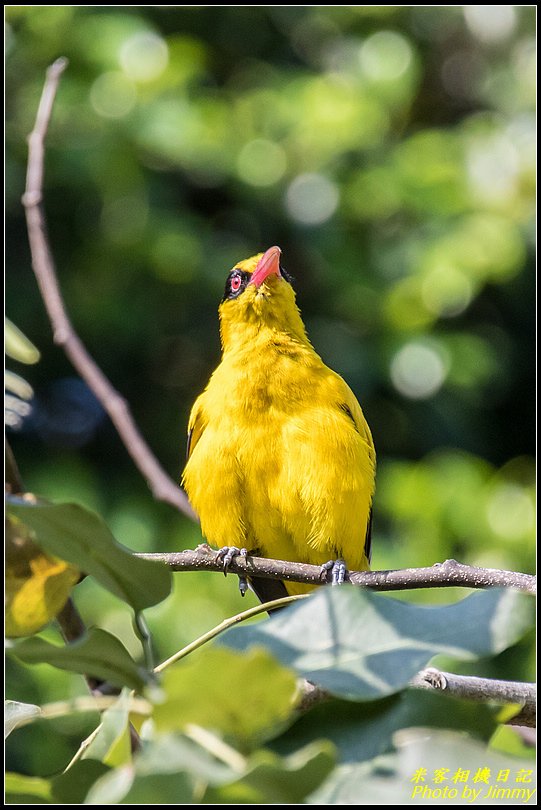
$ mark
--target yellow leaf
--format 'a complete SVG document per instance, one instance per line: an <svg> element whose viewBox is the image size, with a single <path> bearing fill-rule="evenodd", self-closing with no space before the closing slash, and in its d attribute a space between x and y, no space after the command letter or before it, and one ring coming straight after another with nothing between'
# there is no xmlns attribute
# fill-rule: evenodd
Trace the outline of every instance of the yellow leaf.
<svg viewBox="0 0 541 810"><path fill-rule="evenodd" d="M22 522L8 516L6 528L6 601L5 627L7 637L16 637L32 635L41 629L57 615L66 603L72 588L79 579L80 573L75 567L57 558L43 552L32 540L28 529Z"/></svg>

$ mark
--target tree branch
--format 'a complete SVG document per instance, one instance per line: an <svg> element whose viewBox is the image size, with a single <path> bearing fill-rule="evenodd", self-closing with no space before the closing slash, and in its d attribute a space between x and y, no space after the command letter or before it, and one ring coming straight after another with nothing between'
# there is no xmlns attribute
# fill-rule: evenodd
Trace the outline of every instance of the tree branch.
<svg viewBox="0 0 541 810"><path fill-rule="evenodd" d="M460 675L441 671L435 668L428 668L419 672L412 680L410 684L413 688L445 691L449 695L470 700L484 702L492 701L500 703L516 703L522 706L520 712L507 722L511 724L535 727L536 717L536 684L500 680Z"/></svg>
<svg viewBox="0 0 541 810"><path fill-rule="evenodd" d="M408 590L417 588L450 587L460 586L474 588L499 587L510 587L536 594L536 577L528 574L494 569L479 568L462 564L451 559L443 563L424 568L375 571L352 571L347 578L352 584L369 588L376 591ZM327 581L319 566L250 556L244 557L239 555L234 558L229 566L228 571L235 574L317 585ZM146 559L158 560L168 565L172 571L191 571L202 570L223 572L223 562L217 559L217 552L205 544L200 544L196 549L173 553L141 553L136 555Z"/></svg>
<svg viewBox="0 0 541 810"><path fill-rule="evenodd" d="M141 435L132 417L127 403L111 384L90 355L77 335L68 317L61 294L46 232L45 216L42 207L42 192L45 140L60 77L67 65L67 59L61 58L49 67L33 130L29 137L29 152L25 192L22 199L25 211L33 268L53 330L54 341L62 347L76 369L97 397L110 417L121 439L136 465L146 480L155 498L168 503L181 511L193 520L198 520L186 496L179 487L164 471Z"/></svg>

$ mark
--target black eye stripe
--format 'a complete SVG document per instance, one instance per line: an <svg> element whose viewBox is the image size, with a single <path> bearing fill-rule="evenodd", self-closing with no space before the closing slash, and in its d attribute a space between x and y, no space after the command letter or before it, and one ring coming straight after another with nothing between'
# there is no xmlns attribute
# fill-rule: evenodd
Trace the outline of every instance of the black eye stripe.
<svg viewBox="0 0 541 810"><path fill-rule="evenodd" d="M227 278L222 302L226 300L236 298L242 294L248 283L251 277L251 274L241 270L240 268L234 268ZM291 284L293 281L293 277L280 265L280 274L284 280ZM235 290L234 285L233 279L240 279L240 285Z"/></svg>
<svg viewBox="0 0 541 810"><path fill-rule="evenodd" d="M251 276L251 274L241 270L238 268L234 268L227 278L223 297L222 301L238 297L244 290ZM237 289L234 289L233 284L233 279L240 279L240 284Z"/></svg>

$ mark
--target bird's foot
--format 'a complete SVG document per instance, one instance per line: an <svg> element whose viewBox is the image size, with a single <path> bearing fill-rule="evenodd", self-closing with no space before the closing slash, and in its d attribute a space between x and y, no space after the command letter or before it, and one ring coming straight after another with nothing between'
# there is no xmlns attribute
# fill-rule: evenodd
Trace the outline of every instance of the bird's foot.
<svg viewBox="0 0 541 810"><path fill-rule="evenodd" d="M216 559L223 562L223 566L224 576L227 576L228 570L231 563L236 556L248 557L248 552L246 548L240 548L233 546L225 546L218 551ZM248 583L246 577L242 575L239 575L239 590L243 598L248 590Z"/></svg>
<svg viewBox="0 0 541 810"><path fill-rule="evenodd" d="M326 582L330 582L333 586L343 584L348 572L345 562L341 559L331 560L321 565L322 576Z"/></svg>

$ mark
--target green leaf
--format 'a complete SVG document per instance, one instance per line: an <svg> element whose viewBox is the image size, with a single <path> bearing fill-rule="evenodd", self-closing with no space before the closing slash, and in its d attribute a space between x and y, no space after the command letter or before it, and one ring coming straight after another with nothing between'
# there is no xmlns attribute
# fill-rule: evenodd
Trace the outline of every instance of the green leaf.
<svg viewBox="0 0 541 810"><path fill-rule="evenodd" d="M272 749L283 755L304 745L318 735L332 741L338 751L339 761L344 763L365 761L391 750L393 737L398 730L420 724L429 728L448 728L464 731L484 741L488 741L498 725L497 710L480 703L457 699L440 693L409 689L398 694L368 703L356 703L335 699L317 705L299 719L287 732L273 742Z"/></svg>
<svg viewBox="0 0 541 810"><path fill-rule="evenodd" d="M418 606L354 587L345 586L340 588L323 588L309 598L287 608L265 621L252 626L233 628L222 637L221 643L237 649L245 649L253 645L264 645L283 663L332 694L352 700L372 700L404 689L413 675L428 664L433 655L442 653L455 658L468 660L497 653L516 642L532 624L532 601L528 596L510 590L496 589L475 593L452 605L433 607Z"/></svg>
<svg viewBox="0 0 541 810"><path fill-rule="evenodd" d="M477 806L483 804L525 804L532 801L536 789L534 763L528 760L505 757L464 735L453 732L423 729L407 729L396 736L397 752L359 765L348 765L337 769L324 784L309 797L308 804L358 804L360 795L366 798L370 804L390 804L394 806L402 804L467 804ZM452 779L457 772L467 772L465 781ZM498 777L507 773L507 780Z"/></svg>
<svg viewBox="0 0 541 810"><path fill-rule="evenodd" d="M170 570L163 563L141 559L116 541L107 526L97 514L77 504L66 503L57 505L43 502L33 503L11 496L8 500L8 513L14 514L35 532L37 543L47 551L75 565L87 574L92 576L104 587L138 611L162 601L169 595L172 582Z"/></svg>
<svg viewBox="0 0 541 810"><path fill-rule="evenodd" d="M281 757L269 751L259 750L246 759L235 751L235 767L229 767L216 760L207 750L186 737L165 735L147 745L134 759L133 766L119 768L107 774L93 786L86 800L88 804L114 804L201 803L209 804L230 803L296 803L317 788L334 767L334 747L326 741L316 742L286 757Z"/></svg>
<svg viewBox="0 0 541 810"><path fill-rule="evenodd" d="M110 779L104 780L100 788L100 800L96 801L96 792L92 791L89 804L120 803L133 805L138 804L148 805L157 804L194 804L194 791L193 780L185 770L174 773L158 773L133 776L126 767L116 772ZM120 798L116 800L106 798L109 791L121 780L126 781L129 776L133 780L129 790Z"/></svg>
<svg viewBox="0 0 541 810"><path fill-rule="evenodd" d="M246 773L241 777L230 784L217 788L209 788L204 798L204 804L254 804L258 803L291 804L302 803L307 795L313 792L335 767L335 748L326 740L319 740L284 758L265 750L256 751L249 759Z"/></svg>
<svg viewBox="0 0 541 810"><path fill-rule="evenodd" d="M162 685L166 698L164 702L156 706L153 717L158 731L182 730L191 723L214 730L246 747L252 747L275 733L290 717L297 689L296 676L281 665L265 650L255 649L243 654L222 648L211 647L165 670Z"/></svg>
<svg viewBox="0 0 541 810"><path fill-rule="evenodd" d="M131 749L129 725L129 709L130 695L129 690L123 689L117 701L103 713L99 730L82 755L82 759L90 759L97 760L111 767L123 765L131 761Z"/></svg>
<svg viewBox="0 0 541 810"><path fill-rule="evenodd" d="M11 772L7 772L5 778L5 796L6 804L45 804L51 802L51 784L49 780Z"/></svg>
<svg viewBox="0 0 541 810"><path fill-rule="evenodd" d="M531 728L523 727L513 727L509 725L499 725L490 741L490 746L493 750L525 758L536 759L536 730Z"/></svg>
<svg viewBox="0 0 541 810"><path fill-rule="evenodd" d="M131 658L128 652L118 639L102 629L92 628L80 639L61 648L37 637L29 638L16 644L9 650L9 654L26 664L47 663L58 668L102 679L114 685L130 687L140 692L146 684L151 681L151 676Z"/></svg>
<svg viewBox="0 0 541 810"><path fill-rule="evenodd" d="M35 364L40 358L40 352L34 345L9 319L5 318L5 351L8 356L20 362L27 364Z"/></svg>
<svg viewBox="0 0 541 810"><path fill-rule="evenodd" d="M194 803L194 783L222 784L235 778L235 774L230 768L218 762L205 750L196 743L184 736L162 735L157 740L148 742L143 749L134 759L133 765L120 767L102 777L91 789L86 800L86 804L140 803L145 804L168 803Z"/></svg>
<svg viewBox="0 0 541 810"><path fill-rule="evenodd" d="M5 739L19 726L25 723L27 719L41 715L41 709L38 705L24 703L11 700L5 700Z"/></svg>
<svg viewBox="0 0 541 810"><path fill-rule="evenodd" d="M89 759L77 761L69 770L53 778L51 783L52 797L55 803L64 804L82 804L91 787L96 781L110 770L104 763Z"/></svg>

